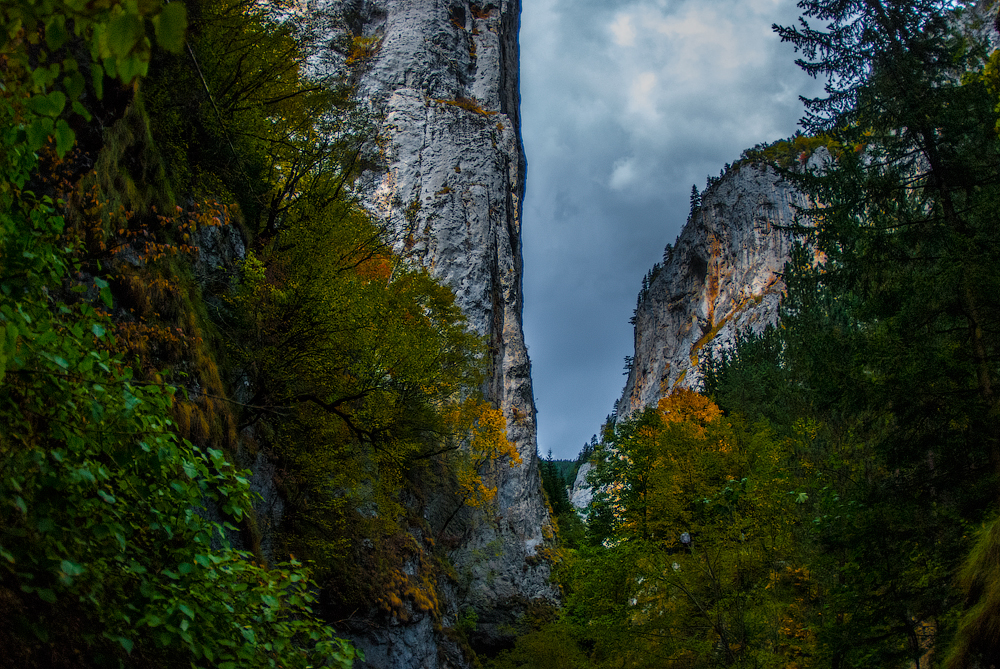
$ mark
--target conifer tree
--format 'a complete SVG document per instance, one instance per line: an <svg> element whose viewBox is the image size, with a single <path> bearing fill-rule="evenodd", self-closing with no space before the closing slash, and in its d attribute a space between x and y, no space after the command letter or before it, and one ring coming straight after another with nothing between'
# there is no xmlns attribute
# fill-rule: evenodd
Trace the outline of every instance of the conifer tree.
<svg viewBox="0 0 1000 669"><path fill-rule="evenodd" d="M841 148L824 168L793 179L821 205L806 213L814 227L802 229L823 255L800 254L786 276L788 284L786 351L795 376L815 417L823 421L824 465L839 494L816 507L825 514L816 526L832 574L828 605L845 615L827 616L820 640L834 666L887 666L919 660L927 648L920 631L928 619L944 619L959 600L950 583L962 553L969 548L962 523L978 521L997 494L996 477L1000 464L995 386L1000 339L997 226L996 208L1000 200L1000 144L997 140L995 103L981 75L988 49L961 26L975 24L972 3L816 0L800 2L804 17L798 27L775 27L805 57L797 61L807 73L828 78L825 97L807 100L803 125L809 132L828 132ZM827 23L824 29L813 28L807 18Z"/></svg>

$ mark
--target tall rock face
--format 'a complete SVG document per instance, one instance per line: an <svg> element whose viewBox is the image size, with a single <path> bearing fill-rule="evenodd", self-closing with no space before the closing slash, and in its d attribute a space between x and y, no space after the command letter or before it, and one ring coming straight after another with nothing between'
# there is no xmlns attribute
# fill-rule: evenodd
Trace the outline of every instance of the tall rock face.
<svg viewBox="0 0 1000 669"><path fill-rule="evenodd" d="M369 210L390 228L398 252L422 264L453 289L471 327L489 340L492 371L485 393L505 413L509 434L522 458L518 467L499 467L496 515L471 523L451 557L464 582L445 594L451 615L472 606L478 615L477 640L485 649L502 645L530 601L555 601L547 563L536 554L549 519L541 493L536 452L535 408L527 353L522 332L521 213L526 165L520 135L518 72L518 37L520 6L518 0L496 0L479 4L461 0L326 0L313 9L332 19L331 48L320 68L354 68L361 96L384 114L385 160L389 169L371 172L362 192ZM421 646L432 631L426 620L384 637L366 649L372 666L439 667L436 651ZM436 513L432 502L426 515Z"/></svg>
<svg viewBox="0 0 1000 669"><path fill-rule="evenodd" d="M807 207L807 199L770 168L746 162L728 171L706 190L674 245L666 248L663 265L655 267L640 296L635 315L635 351L629 376L616 411L624 417L653 404L675 387L699 387L702 379L698 361L710 352L733 347L738 333L745 331L759 332L776 321L784 285L779 275L791 252L793 238L784 228L794 223L796 208Z"/></svg>

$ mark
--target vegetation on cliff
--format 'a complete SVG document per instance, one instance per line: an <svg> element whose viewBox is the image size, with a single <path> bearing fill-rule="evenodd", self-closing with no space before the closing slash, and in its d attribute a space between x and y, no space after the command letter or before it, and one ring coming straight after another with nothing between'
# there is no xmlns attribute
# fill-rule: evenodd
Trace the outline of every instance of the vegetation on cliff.
<svg viewBox="0 0 1000 669"><path fill-rule="evenodd" d="M248 1L88 2L6 2L0 9L0 496L0 665L21 667L138 666L349 666L357 652L329 624L343 610L401 620L419 611L441 622L437 580L451 577L442 542L468 529L464 508L488 506L496 493L492 473L517 459L500 412L482 399L485 346L469 332L449 290L392 252L390 234L362 212L351 185L377 154L372 118L354 102L346 80L306 76L305 65L319 32L285 6ZM287 506L281 535L262 549L262 508L243 468L260 455L276 464L277 476L255 487L276 486ZM427 519L422 513L430 496L447 502ZM312 562L315 583L301 561Z"/></svg>

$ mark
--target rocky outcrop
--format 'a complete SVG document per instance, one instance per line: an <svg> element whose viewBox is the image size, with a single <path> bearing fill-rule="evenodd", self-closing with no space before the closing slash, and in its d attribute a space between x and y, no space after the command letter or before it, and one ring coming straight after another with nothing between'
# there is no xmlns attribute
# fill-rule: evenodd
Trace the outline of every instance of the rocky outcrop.
<svg viewBox="0 0 1000 669"><path fill-rule="evenodd" d="M662 266L657 265L648 278L635 313L635 351L626 385L617 406L618 415L625 416L654 404L674 387L700 387L699 361L710 352L733 347L739 331L759 332L777 320L778 309L784 287L779 274L789 257L793 241L786 227L794 223L796 207L806 207L806 198L770 168L746 162L731 169L707 189L673 246L667 246Z"/></svg>
<svg viewBox="0 0 1000 669"><path fill-rule="evenodd" d="M570 490L570 500L573 507L585 517L588 511L591 502L593 498L593 488L589 485L587 477L591 470L592 472L593 466L590 462L585 462L580 466L573 484Z"/></svg>
<svg viewBox="0 0 1000 669"><path fill-rule="evenodd" d="M489 340L492 373L485 391L506 416L509 434L521 456L520 466L500 469L496 513L475 523L451 554L460 580L446 601L445 626L464 608L472 606L478 615L477 640L486 647L500 645L530 600L555 601L555 593L548 581L548 563L535 555L549 521L540 489L535 440L535 414L529 361L523 339L521 318L522 298L521 216L525 169L519 124L518 55L519 1L509 0L476 3L463 0L327 0L315 9L331 17L334 31L330 42L340 47L329 51L318 66L335 70L353 67L361 96L384 115L384 159L388 169L369 172L362 194L369 209L394 235L396 250L424 266L453 288L471 327ZM392 656L393 666L439 667L436 651L416 629L433 629L420 620L392 638L381 639L376 645L406 647L405 658ZM372 647L371 657L383 655Z"/></svg>

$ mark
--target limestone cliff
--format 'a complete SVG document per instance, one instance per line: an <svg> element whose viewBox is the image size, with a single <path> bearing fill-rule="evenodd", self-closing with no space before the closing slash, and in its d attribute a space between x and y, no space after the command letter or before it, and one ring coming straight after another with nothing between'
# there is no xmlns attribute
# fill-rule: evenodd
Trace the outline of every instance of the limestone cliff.
<svg viewBox="0 0 1000 669"><path fill-rule="evenodd" d="M589 512L589 507L593 498L593 490L587 480L588 475L593 469L593 465L589 462L585 462L580 467L569 491L570 502L585 519Z"/></svg>
<svg viewBox="0 0 1000 669"><path fill-rule="evenodd" d="M485 392L505 413L509 433L522 458L516 468L500 467L496 514L475 524L475 530L465 532L451 557L465 581L447 592L446 618L472 605L479 616L477 639L486 648L500 643L531 600L555 601L547 563L535 554L549 520L541 493L536 456L535 417L529 362L522 334L521 205L524 191L525 163L520 135L518 73L519 2L514 0L474 3L462 0L327 0L314 9L331 18L331 48L320 68L354 68L362 98L384 115L384 156L387 169L370 171L362 193L368 208L391 229L397 251L429 268L435 276L453 288L472 328L489 339L492 373ZM439 666L436 652L425 643L432 626L424 620L368 649L368 656L387 666ZM393 645L410 649L394 654Z"/></svg>
<svg viewBox="0 0 1000 669"><path fill-rule="evenodd" d="M616 409L622 417L653 404L674 387L699 387L701 380L698 361L710 351L732 347L738 332L749 330L759 332L775 321L784 285L779 274L788 258L793 241L789 233L781 228L793 223L796 207L806 207L806 200L772 169L747 162L731 169L705 191L674 245L666 248L663 265L656 265L641 293L635 315L635 350L628 379Z"/></svg>

